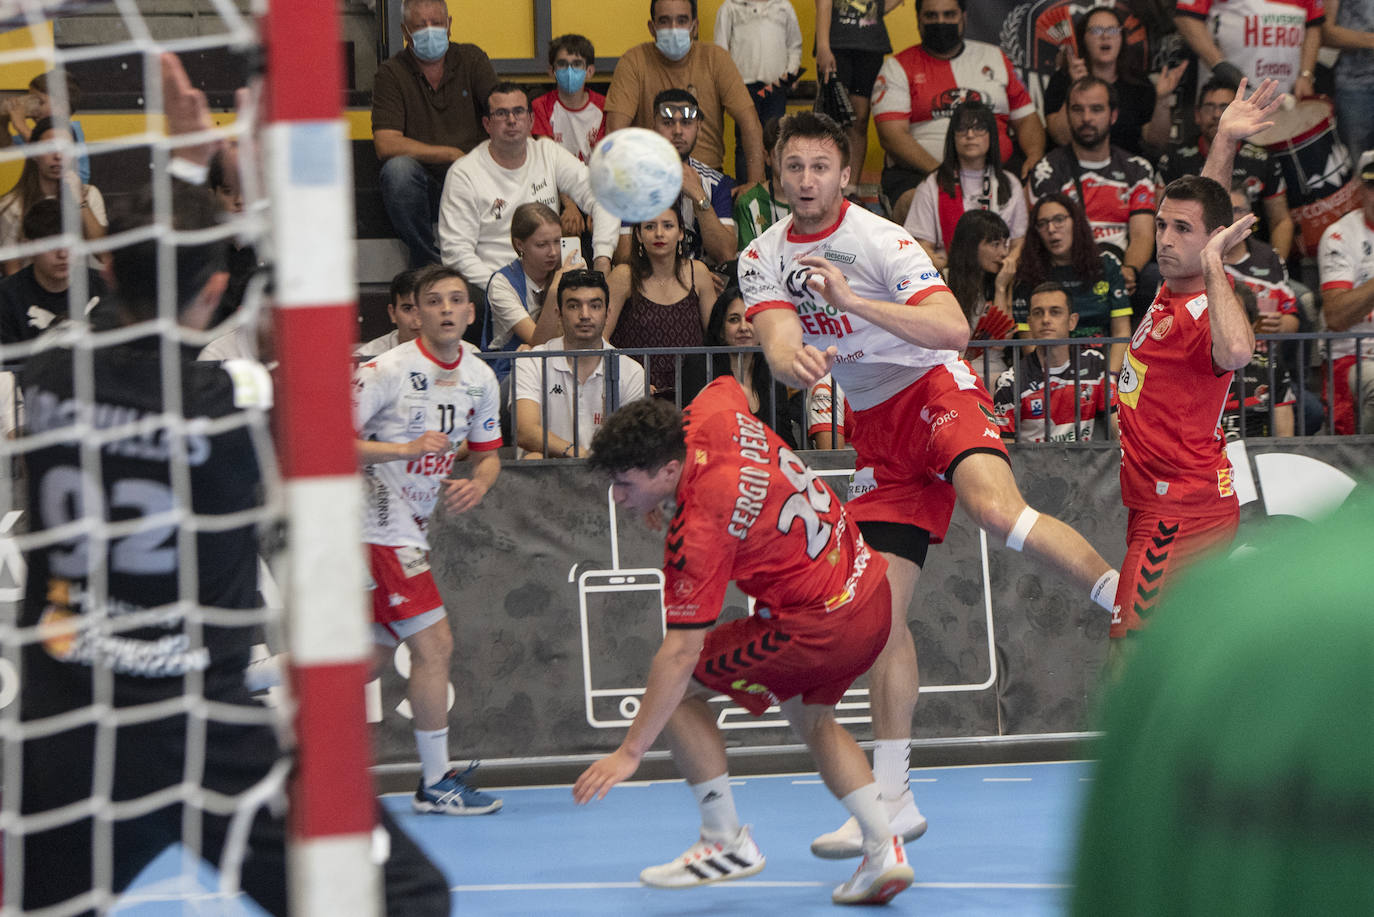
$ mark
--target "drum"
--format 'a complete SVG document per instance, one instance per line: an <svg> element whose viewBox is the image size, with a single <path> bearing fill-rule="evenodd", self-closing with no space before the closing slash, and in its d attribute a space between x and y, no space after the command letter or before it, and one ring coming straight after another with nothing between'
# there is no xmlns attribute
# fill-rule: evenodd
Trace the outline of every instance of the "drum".
<svg viewBox="0 0 1374 917"><path fill-rule="evenodd" d="M1250 141L1264 148L1279 161L1287 187L1289 208L1298 229L1295 238L1303 255L1315 256L1322 233L1331 223L1358 206L1358 180L1349 154L1336 133L1333 104L1323 98L1310 98L1299 101L1291 111L1278 110L1272 117L1273 126L1251 137Z"/></svg>

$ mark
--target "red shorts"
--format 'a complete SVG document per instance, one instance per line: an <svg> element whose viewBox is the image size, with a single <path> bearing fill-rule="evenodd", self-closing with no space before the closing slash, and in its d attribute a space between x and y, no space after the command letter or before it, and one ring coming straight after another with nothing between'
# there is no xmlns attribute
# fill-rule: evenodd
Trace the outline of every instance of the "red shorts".
<svg viewBox="0 0 1374 917"><path fill-rule="evenodd" d="M963 363L936 366L907 388L872 408L856 412L851 444L857 453L856 474L845 509L856 521L880 521L911 524L930 532L932 544L943 541L955 503L955 493L946 476L955 460L973 451L991 452L1008 457L994 417L992 400L979 380Z"/></svg>
<svg viewBox="0 0 1374 917"><path fill-rule="evenodd" d="M705 686L727 696L757 717L769 707L801 694L804 703L831 706L838 703L853 682L872 666L887 640L891 622L891 594L882 569L871 569L863 578L875 586L844 609L832 613L822 627L796 628L754 615L717 625L708 635L693 677Z"/></svg>
<svg viewBox="0 0 1374 917"><path fill-rule="evenodd" d="M1112 638L1123 638L1128 632L1142 629L1158 603L1159 594L1169 579L1199 556L1229 543L1234 537L1238 526L1239 506L1225 513L1202 516L1166 515L1134 509L1129 509L1126 557L1121 567L1114 613L1109 633Z"/></svg>
<svg viewBox="0 0 1374 917"><path fill-rule="evenodd" d="M441 607L443 603L432 575L427 550L406 546L385 546L368 544L370 570L373 582L372 599L374 623L383 624L412 618Z"/></svg>
<svg viewBox="0 0 1374 917"><path fill-rule="evenodd" d="M1350 381L1351 372L1356 362L1356 355L1352 354L1338 358L1332 366L1334 394L1331 400L1331 412L1334 432L1339 435L1351 435L1357 432L1355 424L1355 398ZM1366 364L1363 368L1362 381L1368 379L1372 370L1369 361L1373 358L1366 348L1361 357ZM1323 373L1323 388L1326 384L1326 377Z"/></svg>

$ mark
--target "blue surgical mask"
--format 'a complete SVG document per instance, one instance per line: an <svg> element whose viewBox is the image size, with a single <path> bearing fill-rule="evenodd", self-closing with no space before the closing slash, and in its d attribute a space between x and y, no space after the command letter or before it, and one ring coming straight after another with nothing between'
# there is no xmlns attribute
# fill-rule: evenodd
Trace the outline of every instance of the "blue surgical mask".
<svg viewBox="0 0 1374 917"><path fill-rule="evenodd" d="M690 50L692 42L691 34L689 29L670 28L661 28L656 31L655 42L658 49L668 58L673 61L682 60Z"/></svg>
<svg viewBox="0 0 1374 917"><path fill-rule="evenodd" d="M414 52L419 59L426 62L430 62L438 60L446 54L449 43L448 34L446 28L435 26L430 26L419 30L411 34L411 39Z"/></svg>
<svg viewBox="0 0 1374 917"><path fill-rule="evenodd" d="M569 66L561 69L555 69L555 78L558 86L561 91L568 94L575 94L580 92L584 85L586 77L586 67L576 68Z"/></svg>

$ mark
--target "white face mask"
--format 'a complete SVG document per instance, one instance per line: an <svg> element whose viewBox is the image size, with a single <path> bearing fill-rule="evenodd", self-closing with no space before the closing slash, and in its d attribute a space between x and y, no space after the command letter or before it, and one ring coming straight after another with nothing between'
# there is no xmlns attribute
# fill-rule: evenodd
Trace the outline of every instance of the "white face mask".
<svg viewBox="0 0 1374 917"><path fill-rule="evenodd" d="M431 26L414 31L410 36L414 52L420 60L428 62L436 61L444 56L447 51L449 42L447 29L439 26Z"/></svg>
<svg viewBox="0 0 1374 917"><path fill-rule="evenodd" d="M661 52L671 60L676 61L683 59L690 50L692 42L690 29L668 28L661 28L656 31L655 38L656 45Z"/></svg>

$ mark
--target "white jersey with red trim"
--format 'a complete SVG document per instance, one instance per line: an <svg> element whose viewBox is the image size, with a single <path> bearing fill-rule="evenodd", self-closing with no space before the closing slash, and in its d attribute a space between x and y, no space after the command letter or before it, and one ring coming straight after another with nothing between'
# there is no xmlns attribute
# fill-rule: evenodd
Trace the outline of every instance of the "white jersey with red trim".
<svg viewBox="0 0 1374 917"><path fill-rule="evenodd" d="M1290 91L1299 74L1302 48L1306 27L1319 25L1324 19L1324 0L1178 0L1176 14L1206 19L1209 33L1227 60L1238 68L1255 86L1263 79L1276 79L1283 91Z"/></svg>
<svg viewBox="0 0 1374 917"><path fill-rule="evenodd" d="M466 440L471 452L494 450L502 445L499 417L499 388L495 374L466 341L457 361L442 364L417 339L387 351L356 369L353 386L354 420L358 438L382 442L408 442L433 429L446 434L453 447L441 455L428 455L418 459L366 465L364 478L367 491L363 537L366 543L428 549L427 526L443 481L451 473L457 446Z"/></svg>
<svg viewBox="0 0 1374 917"><path fill-rule="evenodd" d="M1366 219L1362 209L1356 209L1337 220L1323 232L1318 249L1318 260L1321 289L1323 293L1334 290L1349 290L1364 284L1374 276L1374 228ZM1354 340L1342 339L1330 341L1332 360L1355 355ZM1347 330L1354 332L1374 332L1374 311ZM1362 339L1361 354L1368 359L1374 344L1370 339Z"/></svg>
<svg viewBox="0 0 1374 917"><path fill-rule="evenodd" d="M839 220L831 227L811 235L793 233L791 216L771 227L749 245L739 259L739 280L750 318L770 308L793 309L801 320L804 342L823 351L834 345L839 353L831 372L856 411L873 407L910 385L932 367L958 361L958 351L927 349L902 340L859 316L838 310L805 283L811 270L797 262L806 256L822 256L840 268L853 292L864 298L915 305L934 292L949 291L922 247L900 226L844 200Z"/></svg>

